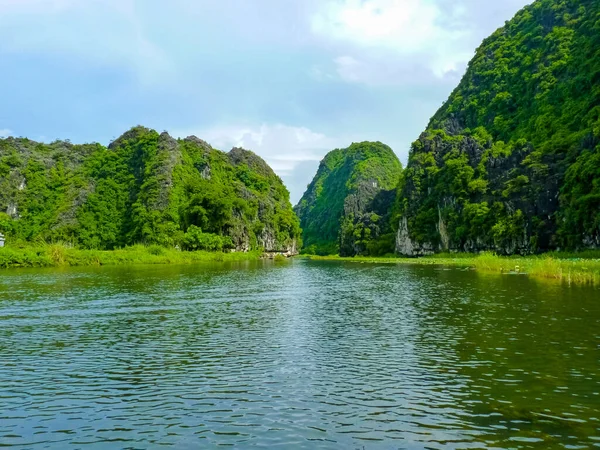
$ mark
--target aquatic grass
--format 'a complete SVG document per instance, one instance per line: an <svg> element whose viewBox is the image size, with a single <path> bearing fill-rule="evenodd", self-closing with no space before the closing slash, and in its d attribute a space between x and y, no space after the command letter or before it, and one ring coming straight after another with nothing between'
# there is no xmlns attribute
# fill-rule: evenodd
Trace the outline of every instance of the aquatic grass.
<svg viewBox="0 0 600 450"><path fill-rule="evenodd" d="M412 265L431 265L450 266L470 268L483 272L503 274L522 274L536 278L556 280L570 284L582 285L583 284L600 286L600 258L585 258L589 255L597 256L596 252L573 253L569 254L553 253L544 255L523 257L519 256L499 256L489 251L478 255L468 254L447 254L415 258L389 257L384 258L368 257L343 258L338 256L302 256L307 259L317 260L344 261L362 263L388 263Z"/></svg>
<svg viewBox="0 0 600 450"><path fill-rule="evenodd" d="M48 247L49 258L53 261L55 265L60 266L65 264L66 258L66 249L63 245L59 244L55 244Z"/></svg>
<svg viewBox="0 0 600 450"><path fill-rule="evenodd" d="M54 262L46 252L31 248L20 249L5 247L0 249L0 267L4 268L15 267L45 267L54 265Z"/></svg>
<svg viewBox="0 0 600 450"><path fill-rule="evenodd" d="M260 258L261 252L231 253L200 251L188 252L156 246L147 247L142 245L137 245L110 251L79 249L63 244L38 244L37 246L27 247L8 247L0 248L0 268L27 267L93 266L136 264L191 264L203 262L219 262L253 260Z"/></svg>
<svg viewBox="0 0 600 450"><path fill-rule="evenodd" d="M151 254L157 256L163 255L165 252L165 248L157 245L152 245L147 248L149 254Z"/></svg>

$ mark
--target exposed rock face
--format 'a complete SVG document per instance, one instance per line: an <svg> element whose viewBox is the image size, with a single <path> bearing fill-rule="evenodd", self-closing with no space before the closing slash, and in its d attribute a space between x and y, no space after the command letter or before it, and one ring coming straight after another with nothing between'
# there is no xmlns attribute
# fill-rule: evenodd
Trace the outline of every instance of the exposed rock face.
<svg viewBox="0 0 600 450"><path fill-rule="evenodd" d="M527 159L533 150L526 143L522 148L514 147L510 154L494 154L493 142L479 143L470 136L452 136L427 132L414 144L401 195L408 199L398 232L396 251L401 255L418 256L435 252L468 252L495 251L502 254L530 254L542 249L554 248L557 225L553 219L559 207L560 175L551 169L562 167L559 156L544 156L541 160L546 169L540 172L539 167L528 165Z"/></svg>
<svg viewBox="0 0 600 450"><path fill-rule="evenodd" d="M265 229L262 234L258 236L258 240L259 244L266 252L273 253L281 253L291 255L298 255L297 243L294 239L282 246L280 242L277 239L275 231L271 229Z"/></svg>
<svg viewBox="0 0 600 450"><path fill-rule="evenodd" d="M102 249L142 243L207 249L266 250L295 254L300 244L299 222L289 203L289 193L279 178L260 157L245 149L234 149L228 153L221 152L194 136L181 140L141 127L135 127L118 138L106 148L96 144L78 146L65 142L41 144L25 139L0 139L0 207L7 212L8 220L0 220L8 234L24 239L64 240L85 247ZM192 226L193 236L186 233Z"/></svg>
<svg viewBox="0 0 600 450"><path fill-rule="evenodd" d="M233 166L245 166L263 176L270 177L277 176L272 169L264 160L254 153L248 150L241 148L234 148L227 154Z"/></svg>
<svg viewBox="0 0 600 450"><path fill-rule="evenodd" d="M396 241L396 251L402 255L412 257L418 257L431 255L435 253L432 243L420 243L413 240L410 236L406 216L401 221L397 234Z"/></svg>
<svg viewBox="0 0 600 450"><path fill-rule="evenodd" d="M448 251L450 248L450 238L443 218L440 209L439 211L439 219L437 229L440 236L440 240L441 246L442 251Z"/></svg>
<svg viewBox="0 0 600 450"><path fill-rule="evenodd" d="M364 142L352 145L346 149L338 149L331 152L324 158L315 177L295 209L300 218L303 231L304 244L308 253L329 254L338 253L343 256L372 253L378 240L385 234L389 234L390 247L393 247L393 236L388 228L390 214L395 197L395 188L402 169L399 160L389 147L381 143Z"/></svg>
<svg viewBox="0 0 600 450"><path fill-rule="evenodd" d="M212 147L205 141L193 135L191 136L185 137L184 142L188 142L194 144L199 148L203 150L205 153L209 153L212 149Z"/></svg>
<svg viewBox="0 0 600 450"><path fill-rule="evenodd" d="M9 202L8 206L6 210L6 214L10 216L11 218L15 219L19 217L17 206L13 201Z"/></svg>
<svg viewBox="0 0 600 450"><path fill-rule="evenodd" d="M158 160L159 179L160 184L158 197L151 208L163 211L166 209L169 203L170 191L173 186L173 175L175 167L181 163L182 153L179 147L177 140L173 138L167 133L163 132L159 137L157 146Z"/></svg>

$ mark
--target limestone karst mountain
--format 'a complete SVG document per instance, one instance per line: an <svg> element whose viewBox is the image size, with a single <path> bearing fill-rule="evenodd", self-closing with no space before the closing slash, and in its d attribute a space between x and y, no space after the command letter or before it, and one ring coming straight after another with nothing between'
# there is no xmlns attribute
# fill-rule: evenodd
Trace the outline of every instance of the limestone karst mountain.
<svg viewBox="0 0 600 450"><path fill-rule="evenodd" d="M390 226L389 216L394 202L396 188L402 169L400 161L389 147L379 142L364 142L352 144L349 148L332 150L322 161L317 173L295 210L301 221L306 252L322 254L340 253L345 256L353 256L359 254L381 254L393 251L394 234Z"/></svg>
<svg viewBox="0 0 600 450"><path fill-rule="evenodd" d="M506 254L524 254L557 249L600 248L600 2L588 0L538 0L523 10L480 45L463 79L443 106L432 118L427 129L412 146L399 194L403 199L397 237L397 252L406 255L421 255L441 251L471 251L492 250Z"/></svg>
<svg viewBox="0 0 600 450"><path fill-rule="evenodd" d="M300 242L299 224L289 201L289 194L281 180L260 157L249 151L236 148L226 153L217 150L198 138L175 139L167 134L141 127L134 127L106 147L99 144L74 145L63 141L44 144L21 138L0 139L0 227L13 239L69 242L85 248L110 249L140 243L210 250L235 249L242 251L257 249L296 252Z"/></svg>

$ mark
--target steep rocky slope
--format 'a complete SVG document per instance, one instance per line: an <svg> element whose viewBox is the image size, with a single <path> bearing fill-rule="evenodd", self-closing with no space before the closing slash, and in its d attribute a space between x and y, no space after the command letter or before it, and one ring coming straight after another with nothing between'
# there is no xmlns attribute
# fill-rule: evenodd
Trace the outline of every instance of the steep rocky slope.
<svg viewBox="0 0 600 450"><path fill-rule="evenodd" d="M239 251L255 249L296 252L300 242L299 222L292 210L288 192L280 179L262 159L250 151L236 148L227 153L216 150L199 138L174 139L170 135L136 126L106 147L97 144L77 145L60 141L48 145L14 137L0 141L0 209L0 231L6 232L12 240L66 241L87 248L108 249L141 243L214 250L233 248Z"/></svg>
<svg viewBox="0 0 600 450"><path fill-rule="evenodd" d="M353 143L349 148L332 150L322 161L317 173L295 210L300 218L306 252L316 254L330 254L339 253L345 257L360 254L379 254L393 251L394 236L390 227L389 215L395 196L395 191L402 169L401 165L397 157L389 147L379 142Z"/></svg>
<svg viewBox="0 0 600 450"><path fill-rule="evenodd" d="M399 224L396 249L399 254L415 256L441 251L470 251L493 250L507 254L525 254L560 248L576 249L600 247L600 2L589 0L537 0L482 43L458 87L432 119L427 129L412 146L407 167L399 188L401 218Z"/></svg>

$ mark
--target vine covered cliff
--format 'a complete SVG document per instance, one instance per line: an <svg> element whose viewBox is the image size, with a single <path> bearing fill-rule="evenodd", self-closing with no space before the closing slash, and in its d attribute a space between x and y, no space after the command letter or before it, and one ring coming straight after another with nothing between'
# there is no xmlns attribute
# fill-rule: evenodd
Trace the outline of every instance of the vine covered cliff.
<svg viewBox="0 0 600 450"><path fill-rule="evenodd" d="M401 215L396 240L397 253L414 256L443 251L471 251L492 250L507 254L526 254L555 249L600 248L600 2L589 0L538 0L519 12L516 17L483 42L455 91L431 120L427 129L412 146L408 164L399 187L399 210Z"/></svg>
<svg viewBox="0 0 600 450"><path fill-rule="evenodd" d="M217 150L198 138L175 139L167 134L136 126L105 147L99 144L74 145L67 141L44 144L21 138L0 139L0 227L12 240L30 241L65 242L85 248L112 249L140 243L182 247L188 249L222 250L233 249L244 251L255 249L295 253L300 245L299 221L292 210L288 192L281 180L263 160L252 152L237 148L225 153Z"/></svg>
<svg viewBox="0 0 600 450"><path fill-rule="evenodd" d="M301 221L305 251L312 254L330 254L339 253L344 256L352 256L360 254L381 254L393 252L394 235L390 226L389 216L395 197L395 191L402 169L400 161L389 147L379 142L364 142L353 144L345 149L336 149L327 154L321 163L317 173L295 209Z"/></svg>

